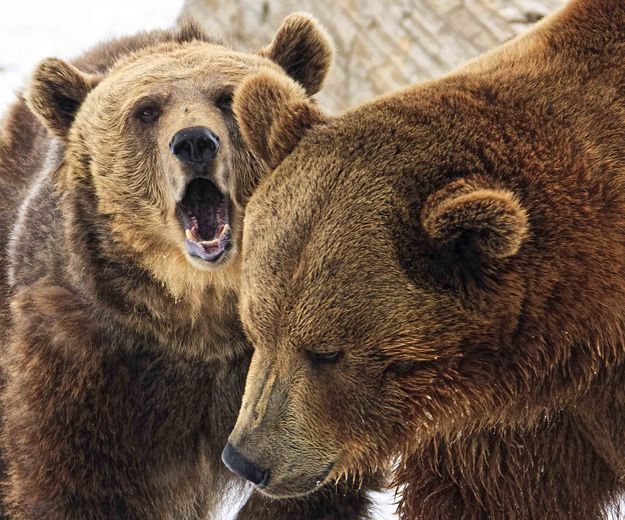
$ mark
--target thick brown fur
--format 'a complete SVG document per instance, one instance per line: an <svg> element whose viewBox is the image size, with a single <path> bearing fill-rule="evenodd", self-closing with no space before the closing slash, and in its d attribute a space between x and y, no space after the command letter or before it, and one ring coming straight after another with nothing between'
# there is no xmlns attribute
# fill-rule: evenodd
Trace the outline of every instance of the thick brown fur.
<svg viewBox="0 0 625 520"><path fill-rule="evenodd" d="M50 57L38 66L26 92L5 116L0 136L0 220L2 284L2 455L5 516L17 520L187 520L208 518L229 489L241 490L242 483L223 467L219 458L238 411L251 350L242 332L237 314L239 258L235 248L240 238L243 206L265 169L244 144L227 102L230 90L249 75L267 71L297 80L311 94L320 88L331 58L329 44L312 19L292 16L278 33L280 40L256 55L237 52L212 42L193 24L104 43L70 64ZM209 178L232 199L233 246L220 266L207 269L185 254L183 230L174 217L173 203L185 174L167 146L176 130L196 125L209 126L221 139ZM253 492L238 519L346 519L367 517L369 501L365 493L351 486L329 487L307 499L279 502ZM159 117L148 123L138 120L146 105ZM312 65L308 69L290 61L296 48L298 60L309 55ZM306 31L293 32L292 24Z"/></svg>
<svg viewBox="0 0 625 520"><path fill-rule="evenodd" d="M625 4L620 0L576 0L532 31L444 78L377 99L337 117L325 116L292 85L266 75L245 80L233 104L243 132L252 148L281 142L264 162L278 167L262 181L246 209L240 316L255 348L239 420L229 440L245 457L273 470L265 494L294 497L340 477L344 472L397 462L396 480L402 495L399 510L405 520L551 519L584 520L604 518L623 490L625 463ZM293 118L292 105L304 103L315 117ZM277 105L268 108L268 91Z"/></svg>

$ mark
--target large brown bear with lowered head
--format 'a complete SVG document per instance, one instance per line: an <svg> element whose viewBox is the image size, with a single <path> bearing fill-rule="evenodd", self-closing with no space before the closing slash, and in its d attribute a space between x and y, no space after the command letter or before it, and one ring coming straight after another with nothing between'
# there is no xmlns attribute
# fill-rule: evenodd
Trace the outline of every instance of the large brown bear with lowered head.
<svg viewBox="0 0 625 520"><path fill-rule="evenodd" d="M247 142L273 172L254 193L245 216L241 305L242 321L255 347L242 408L230 441L233 450L269 473L263 493L281 497L305 494L353 469L370 469L399 457L396 479L403 493L400 510L403 519L584 519L600 519L624 488L625 453L625 4L620 0L576 0L529 33L444 78L374 100L336 117L325 117L297 84L270 71L244 81L235 94L234 109Z"/></svg>
<svg viewBox="0 0 625 520"><path fill-rule="evenodd" d="M14 520L206 520L228 490L240 490L241 483L220 464L219 456L236 419L251 351L240 328L237 312L241 223L245 203L264 169L242 140L231 109L232 91L248 76L266 71L299 83L310 96L321 87L331 60L331 45L322 30L308 16L287 17L272 43L258 54L240 53L214 43L193 25L170 31L158 31L103 44L71 64L57 59L46 59L35 70L28 90L5 119L0 142L0 199L3 251L10 231L9 257L2 257L5 324L2 339L3 399L2 460L7 469L3 485L6 514ZM311 498L276 502L254 492L236 518L274 520L363 518L369 509L366 494L348 486L330 486Z"/></svg>

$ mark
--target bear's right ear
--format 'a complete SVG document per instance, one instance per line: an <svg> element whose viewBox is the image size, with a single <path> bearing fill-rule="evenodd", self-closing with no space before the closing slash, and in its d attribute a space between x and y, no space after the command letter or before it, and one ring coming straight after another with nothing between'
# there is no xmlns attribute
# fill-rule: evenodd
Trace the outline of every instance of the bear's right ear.
<svg viewBox="0 0 625 520"><path fill-rule="evenodd" d="M75 67L61 60L54 58L47 58L37 66L31 78L30 84L25 94L26 101L30 108L48 130L60 138L65 139L79 109L87 95L101 80L100 76L84 73Z"/></svg>
<svg viewBox="0 0 625 520"><path fill-rule="evenodd" d="M282 67L285 72L302 86L308 95L312 96L320 90L332 64L334 54L332 41L320 24L311 16L303 14L292 14L285 19L269 46L260 51L261 55L267 57Z"/></svg>
<svg viewBox="0 0 625 520"><path fill-rule="evenodd" d="M296 146L307 130L326 121L326 117L311 98L309 98L303 88L288 78L273 71L265 71L247 79L236 89L233 100L233 110L243 137L252 152L271 169L275 169Z"/></svg>
<svg viewBox="0 0 625 520"><path fill-rule="evenodd" d="M461 270L467 267L488 267L497 261L511 257L518 252L529 233L529 224L527 212L513 193L505 189L489 187L488 183L474 178L456 180L427 198L421 210L421 225L432 242L452 254L457 267Z"/></svg>

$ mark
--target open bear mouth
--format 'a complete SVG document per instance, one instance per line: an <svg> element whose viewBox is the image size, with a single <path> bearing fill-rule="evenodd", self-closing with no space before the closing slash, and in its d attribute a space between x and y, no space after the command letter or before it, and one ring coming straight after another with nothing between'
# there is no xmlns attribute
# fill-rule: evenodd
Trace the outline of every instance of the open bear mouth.
<svg viewBox="0 0 625 520"><path fill-rule="evenodd" d="M228 197L222 194L214 183L206 178L196 178L188 184L182 199L177 205L177 213L186 236L186 246L188 253L192 256L208 262L216 262L231 245L232 237L229 219L230 201Z"/></svg>

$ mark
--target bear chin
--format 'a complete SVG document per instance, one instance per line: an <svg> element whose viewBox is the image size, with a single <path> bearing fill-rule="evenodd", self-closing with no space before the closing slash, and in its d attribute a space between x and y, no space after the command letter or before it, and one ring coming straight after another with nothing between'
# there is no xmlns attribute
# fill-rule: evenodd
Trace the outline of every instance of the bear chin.
<svg viewBox="0 0 625 520"><path fill-rule="evenodd" d="M193 265L205 269L221 265L226 262L233 245L233 239L230 218L232 205L230 197L219 190L215 183L206 177L197 177L188 183L182 198L177 204L176 209L177 216L185 235L185 250Z"/></svg>

